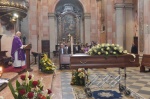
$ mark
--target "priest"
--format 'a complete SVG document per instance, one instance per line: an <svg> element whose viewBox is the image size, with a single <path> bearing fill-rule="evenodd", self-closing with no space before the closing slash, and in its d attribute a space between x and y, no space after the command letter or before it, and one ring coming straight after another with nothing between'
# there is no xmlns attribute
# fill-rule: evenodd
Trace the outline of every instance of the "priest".
<svg viewBox="0 0 150 99"><path fill-rule="evenodd" d="M25 65L25 53L23 49L24 47L25 49L26 45L23 45L21 39L20 40L21 34L22 33L18 31L18 33L17 31L13 39L12 44L11 55L13 59L14 60L13 65L15 68L19 68Z"/></svg>

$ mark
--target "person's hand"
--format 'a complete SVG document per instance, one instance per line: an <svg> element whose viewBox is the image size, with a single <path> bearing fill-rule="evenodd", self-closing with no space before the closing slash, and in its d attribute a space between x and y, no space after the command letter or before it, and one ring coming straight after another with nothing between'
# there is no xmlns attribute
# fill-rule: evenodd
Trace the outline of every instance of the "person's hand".
<svg viewBox="0 0 150 99"><path fill-rule="evenodd" d="M23 45L23 49L24 48L28 45Z"/></svg>

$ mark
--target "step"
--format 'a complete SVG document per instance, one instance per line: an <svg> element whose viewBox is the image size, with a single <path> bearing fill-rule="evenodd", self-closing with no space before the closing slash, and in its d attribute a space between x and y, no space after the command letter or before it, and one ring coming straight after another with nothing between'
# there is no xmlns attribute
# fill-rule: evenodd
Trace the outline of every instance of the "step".
<svg viewBox="0 0 150 99"><path fill-rule="evenodd" d="M54 74L50 74L42 73L42 72L38 70L38 66L32 66L30 67L34 70L28 73L32 75L34 75L34 80L40 80L40 78L43 78L42 84L44 85L44 92L45 90L50 88L51 89L52 88L52 84L54 76ZM20 83L21 81L20 77L21 73L20 76L17 72L17 74L14 72L6 72L8 73L3 73L3 78L9 78L11 81L13 86L15 87L15 83L17 79ZM5 88L0 92L0 96L2 96L5 98L3 99L8 99L9 96L9 99L14 99L8 86L5 87L7 88ZM26 72L25 72L21 74L26 74Z"/></svg>

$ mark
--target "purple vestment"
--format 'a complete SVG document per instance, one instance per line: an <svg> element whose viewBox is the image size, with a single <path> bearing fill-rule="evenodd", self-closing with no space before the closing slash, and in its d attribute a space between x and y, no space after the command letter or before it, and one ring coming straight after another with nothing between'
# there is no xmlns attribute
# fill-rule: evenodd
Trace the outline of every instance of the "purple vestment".
<svg viewBox="0 0 150 99"><path fill-rule="evenodd" d="M25 54L24 50L20 48L23 44L22 44L21 40L18 36L14 36L12 44L11 55L14 60L15 58L15 56L14 55L17 50L18 52L18 60L25 60Z"/></svg>

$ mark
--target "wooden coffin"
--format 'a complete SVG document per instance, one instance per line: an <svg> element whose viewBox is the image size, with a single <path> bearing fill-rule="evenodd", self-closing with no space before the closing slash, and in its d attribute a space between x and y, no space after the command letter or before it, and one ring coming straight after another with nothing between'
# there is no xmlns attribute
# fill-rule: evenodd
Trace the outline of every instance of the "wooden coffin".
<svg viewBox="0 0 150 99"><path fill-rule="evenodd" d="M86 54L78 54L76 55L77 54L73 55L70 58L70 67L71 69L84 68L112 68L117 67L121 68L128 67L136 67L140 66L139 61L139 54L138 56L137 54L135 59L132 55L126 54L127 55L111 56L106 56L108 57L102 56L90 56Z"/></svg>

